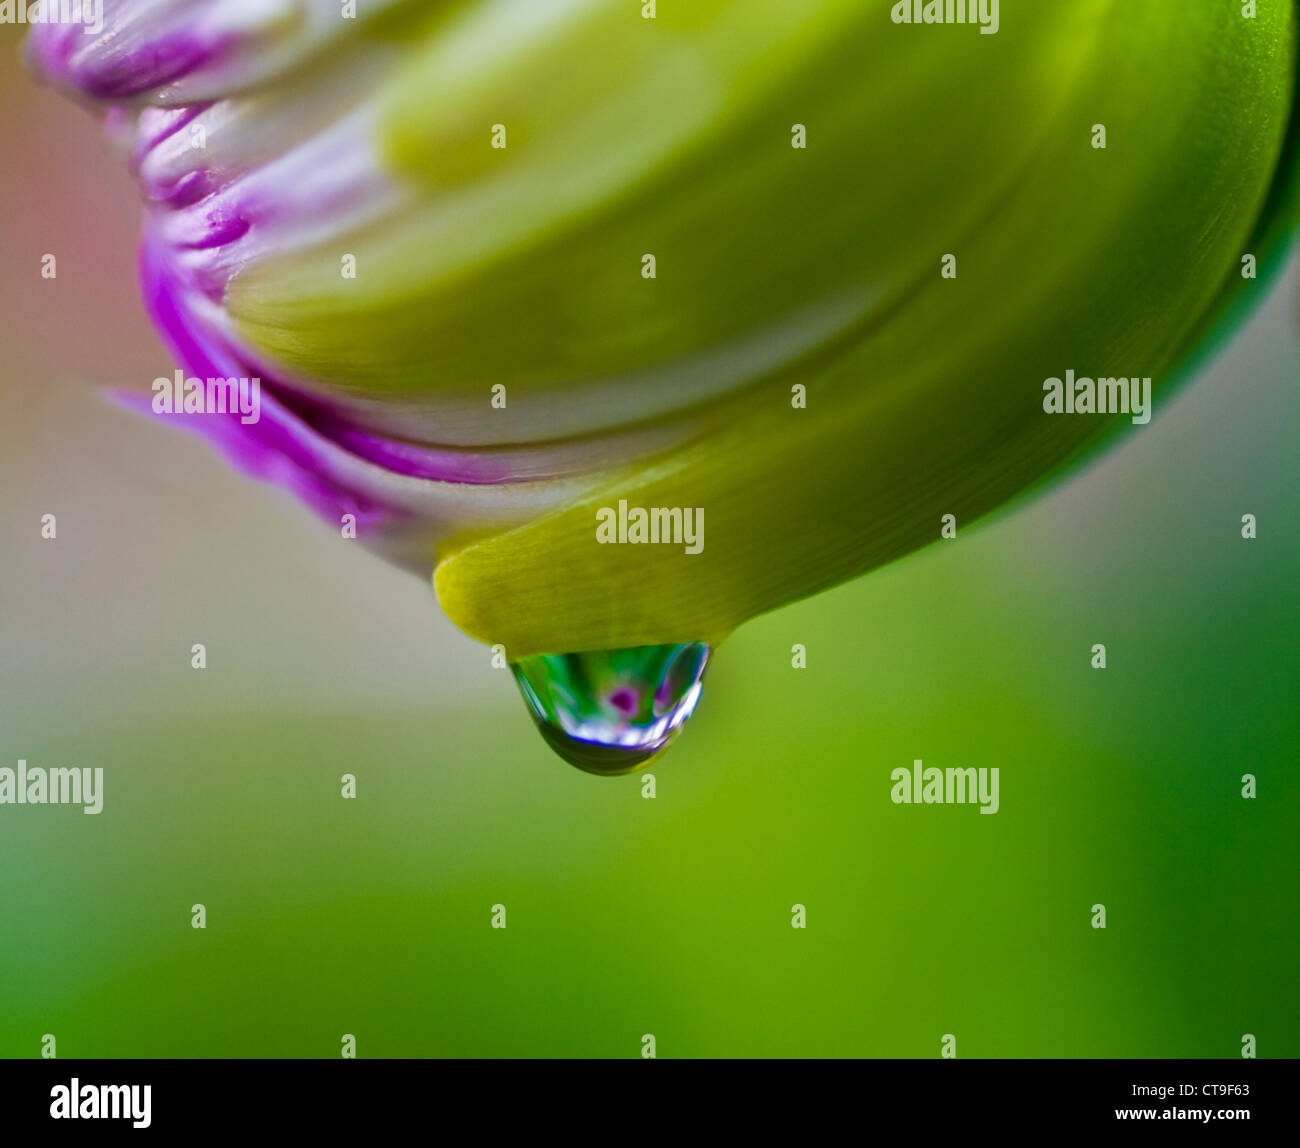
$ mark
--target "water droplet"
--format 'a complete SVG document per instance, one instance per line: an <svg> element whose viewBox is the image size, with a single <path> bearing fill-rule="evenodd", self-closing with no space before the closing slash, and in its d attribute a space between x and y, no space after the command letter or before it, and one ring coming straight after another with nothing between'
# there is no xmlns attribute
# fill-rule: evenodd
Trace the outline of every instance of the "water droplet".
<svg viewBox="0 0 1300 1148"><path fill-rule="evenodd" d="M524 658L512 665L515 678L544 739L562 758L586 772L604 775L624 774L655 757L669 745L696 707L702 690L702 677L711 652L710 647L699 642Z"/></svg>

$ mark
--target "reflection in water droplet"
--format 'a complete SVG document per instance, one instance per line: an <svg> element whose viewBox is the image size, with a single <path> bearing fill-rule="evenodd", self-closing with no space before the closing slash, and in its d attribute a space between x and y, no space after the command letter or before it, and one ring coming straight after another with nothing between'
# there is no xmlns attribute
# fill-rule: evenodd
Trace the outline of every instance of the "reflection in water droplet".
<svg viewBox="0 0 1300 1148"><path fill-rule="evenodd" d="M555 655L541 655L523 659L511 666L521 691L545 740L562 758L586 772L607 775L623 774L650 760L668 746L697 705L702 689L701 680L711 652L703 642Z"/></svg>

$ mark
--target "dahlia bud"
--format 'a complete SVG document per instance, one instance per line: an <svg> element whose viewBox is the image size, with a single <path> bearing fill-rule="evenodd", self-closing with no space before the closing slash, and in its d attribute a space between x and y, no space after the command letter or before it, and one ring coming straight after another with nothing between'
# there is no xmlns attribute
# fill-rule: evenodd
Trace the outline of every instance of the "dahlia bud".
<svg viewBox="0 0 1300 1148"><path fill-rule="evenodd" d="M987 5L790 0L486 0L449 4L333 0L107 0L101 34L48 25L33 32L31 54L53 80L111 106L147 203L142 273L147 304L179 362L196 377L260 379L261 417L213 416L195 423L246 471L288 487L329 520L354 514L362 541L433 580L444 610L469 635L504 647L536 719L560 752L599 773L629 769L666 746L696 703L710 650L747 619L856 576L939 538L944 523L969 523L1090 448L1108 428L1139 433L1240 290L1259 292L1239 271L1247 254L1267 273L1294 224L1296 4L1270 3L1249 20L1231 4L1043 2Z"/></svg>

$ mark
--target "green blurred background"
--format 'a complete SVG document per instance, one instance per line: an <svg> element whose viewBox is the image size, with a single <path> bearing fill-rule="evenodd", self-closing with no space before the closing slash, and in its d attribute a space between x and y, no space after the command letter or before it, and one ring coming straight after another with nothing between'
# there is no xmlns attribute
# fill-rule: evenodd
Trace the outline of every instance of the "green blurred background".
<svg viewBox="0 0 1300 1148"><path fill-rule="evenodd" d="M346 1032L362 1056L640 1056L642 1034L654 1033L659 1056L937 1056L948 1032L962 1057L1235 1057L1251 1032L1263 1057L1300 1056L1299 792L1300 578L1296 269L1204 375L1085 469L948 541L861 581L749 624L717 654L698 716L655 771L658 796L644 800L639 774L613 781L579 774L544 749L507 674L441 617L429 588L343 542L281 494L231 474L200 441L117 411L96 393L104 385L144 388L174 366L144 321L132 278L138 212L127 172L88 116L28 80L10 27L0 30L0 324L0 765L104 767L105 811L0 805L0 1057L36 1057L50 1032L62 1057L338 1056ZM1002 808L892 805L890 772L918 757L931 767L999 767ZM39 539L43 513L58 515L57 541ZM1259 539L1241 540L1241 514L1258 516ZM208 670L189 668L193 643L207 644ZM1107 644L1108 669L1090 669L1092 643ZM45 252L59 257L57 281L39 277ZM357 775L358 799L340 799L342 774ZM1245 772L1258 777L1258 799L1240 797ZM190 928L192 904L206 905L207 929ZM791 668L792 644L807 646L808 668ZM807 929L790 928L793 904L806 905ZM1107 929L1090 927L1093 904L1106 904ZM496 903L507 906L507 929L489 927Z"/></svg>

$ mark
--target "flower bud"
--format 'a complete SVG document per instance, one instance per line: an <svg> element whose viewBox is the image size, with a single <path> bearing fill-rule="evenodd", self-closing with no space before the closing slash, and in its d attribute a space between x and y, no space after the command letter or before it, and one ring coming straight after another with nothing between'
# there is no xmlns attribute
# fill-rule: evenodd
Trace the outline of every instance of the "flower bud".
<svg viewBox="0 0 1300 1148"><path fill-rule="evenodd" d="M1004 2L996 24L951 23L966 4L891 5L850 0L694 0L648 8L621 0L368 3L349 21L334 0L108 1L101 35L38 28L31 52L54 80L114 106L148 205L142 270L148 304L176 355L194 375L261 377L265 416L255 425L213 418L203 428L244 469L292 489L327 517L357 513L363 538L397 562L430 573L446 613L471 636L507 647L511 658L721 641L744 620L863 573L939 538L942 522L968 524L1092 448L1106 430L1143 421L1134 410L1053 412L1044 396L1082 377L1159 407L1238 294L1254 303L1260 287L1239 273L1248 252L1267 273L1295 223L1296 4L1274 2L1246 20L1233 4ZM670 545L603 544L599 525L619 507L673 523ZM685 515L706 527L693 550L675 529Z"/></svg>

